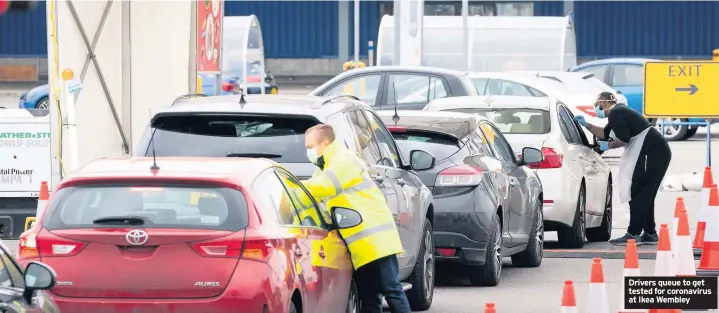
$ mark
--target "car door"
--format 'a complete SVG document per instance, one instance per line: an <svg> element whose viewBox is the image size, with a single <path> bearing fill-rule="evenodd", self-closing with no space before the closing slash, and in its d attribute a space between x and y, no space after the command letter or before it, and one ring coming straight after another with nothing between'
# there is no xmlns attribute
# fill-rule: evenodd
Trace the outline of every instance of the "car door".
<svg viewBox="0 0 719 313"><path fill-rule="evenodd" d="M4 244L0 250L0 302L7 307L2 310L4 312L40 312L38 305L37 296L33 299L33 303L29 303L22 297L25 286L23 274L18 265L13 261L9 255ZM42 295L42 292L37 293Z"/></svg>
<svg viewBox="0 0 719 313"><path fill-rule="evenodd" d="M301 226L303 233L307 234L307 239L310 245L309 250L312 269L318 269L320 286L315 289L319 294L322 311L331 312L344 312L347 306L347 301L353 272L353 268L349 252L339 231L329 226L332 222L329 210L322 208L315 203L302 203L300 199L312 199L309 193L296 178L284 169L277 168L276 173L283 183L295 206L298 210L305 209L314 210L323 220L317 225L303 221Z"/></svg>
<svg viewBox="0 0 719 313"><path fill-rule="evenodd" d="M518 165L511 147L503 136L494 125L488 122L483 122L480 126L496 158L501 162L503 172L509 182L508 195L509 229L512 239L512 247L527 242L529 238L529 232L527 225L527 213L531 208L528 204L527 176L525 171ZM532 225L530 220L529 225Z"/></svg>
<svg viewBox="0 0 719 313"><path fill-rule="evenodd" d="M375 137L380 147L383 158L387 158L392 162L387 170L388 176L401 198L402 207L400 207L397 222L401 238L416 239L413 241L408 239L406 244L402 244L405 248L405 254L412 256L418 256L422 238L425 214L422 204L421 188L424 185L417 175L402 168L401 154L396 146L393 138L382 122L381 119L372 112L368 110L363 110L374 132ZM414 264L414 262L410 262L407 266Z"/></svg>
<svg viewBox="0 0 719 313"><path fill-rule="evenodd" d="M421 110L431 101L435 99L447 97L450 89L446 80L442 77L421 73L396 72L392 73L388 73L383 105L380 109L385 110L393 109L396 101L398 110Z"/></svg>
<svg viewBox="0 0 719 313"><path fill-rule="evenodd" d="M378 107L382 105L381 103L377 103L378 97L381 93L384 77L384 73L368 73L349 77L320 93L321 96L334 96L346 94L357 96L362 101L373 107Z"/></svg>
<svg viewBox="0 0 719 313"><path fill-rule="evenodd" d="M611 69L611 81L610 86L619 91L627 98L628 106L638 112L642 112L643 108L643 95L644 73L644 69L643 65L635 64L614 64Z"/></svg>

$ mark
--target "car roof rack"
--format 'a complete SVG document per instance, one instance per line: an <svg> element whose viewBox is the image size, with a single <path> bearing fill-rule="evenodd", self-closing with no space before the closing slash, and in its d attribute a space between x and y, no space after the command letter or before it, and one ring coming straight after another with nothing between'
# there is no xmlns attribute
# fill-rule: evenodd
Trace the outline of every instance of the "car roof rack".
<svg viewBox="0 0 719 313"><path fill-rule="evenodd" d="M194 98L205 97L209 97L208 95L200 93L189 93L191 94L186 94L179 96L173 100L172 104L170 105L171 107L175 105L182 100Z"/></svg>
<svg viewBox="0 0 719 313"><path fill-rule="evenodd" d="M360 101L361 101L358 97L351 95L347 94L343 94L341 95L337 95L323 101L320 105L321 106L336 101L336 100L345 99Z"/></svg>

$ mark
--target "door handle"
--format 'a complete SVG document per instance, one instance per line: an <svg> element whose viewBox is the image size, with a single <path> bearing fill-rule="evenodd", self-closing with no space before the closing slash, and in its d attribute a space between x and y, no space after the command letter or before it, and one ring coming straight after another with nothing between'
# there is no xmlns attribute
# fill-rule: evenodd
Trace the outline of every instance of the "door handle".
<svg viewBox="0 0 719 313"><path fill-rule="evenodd" d="M299 248L295 248L294 251L295 256L299 258L303 257L304 255L303 250Z"/></svg>
<svg viewBox="0 0 719 313"><path fill-rule="evenodd" d="M382 183L385 179L386 178L382 175L378 174L372 176L372 179L377 181L378 183Z"/></svg>

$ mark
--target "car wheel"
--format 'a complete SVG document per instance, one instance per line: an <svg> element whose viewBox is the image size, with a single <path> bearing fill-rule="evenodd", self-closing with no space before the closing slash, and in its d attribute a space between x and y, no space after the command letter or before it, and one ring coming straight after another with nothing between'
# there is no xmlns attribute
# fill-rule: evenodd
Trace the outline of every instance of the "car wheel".
<svg viewBox="0 0 719 313"><path fill-rule="evenodd" d="M535 216L533 222L527 247L525 250L517 254L511 256L513 265L517 267L537 267L541 265L543 258L544 236L544 226L543 219L542 202L541 200L537 200Z"/></svg>
<svg viewBox="0 0 719 313"><path fill-rule="evenodd" d="M40 109L45 110L49 109L49 98L45 97L46 98L42 98L38 103L36 107L36 109Z"/></svg>
<svg viewBox="0 0 719 313"><path fill-rule="evenodd" d="M346 313L356 313L360 312L360 306L356 285L353 279L351 282L346 311Z"/></svg>
<svg viewBox="0 0 719 313"><path fill-rule="evenodd" d="M577 203L574 220L571 227L564 227L558 231L558 239L561 245L570 248L582 248L585 242L586 226L586 196L584 183L580 188Z"/></svg>
<svg viewBox="0 0 719 313"><path fill-rule="evenodd" d="M492 225L492 229L490 229L485 264L480 266L469 266L468 273L471 284L475 286L495 286L499 284L502 267L502 231L500 223L499 216L495 213Z"/></svg>
<svg viewBox="0 0 719 313"><path fill-rule="evenodd" d="M290 304L289 313L298 313L297 309L294 302L292 301L290 301Z"/></svg>
<svg viewBox="0 0 719 313"><path fill-rule="evenodd" d="M699 126L693 126L689 128L688 128L687 132L684 137L684 139L688 139L692 137L697 133Z"/></svg>
<svg viewBox="0 0 719 313"><path fill-rule="evenodd" d="M678 141L685 140L685 137L688 131L688 125L668 125L664 127L664 137L669 141ZM676 122L686 122L686 119L672 118L668 118L664 119L655 119L655 127L661 131L661 126L660 128L659 123L663 122L667 123Z"/></svg>
<svg viewBox="0 0 719 313"><path fill-rule="evenodd" d="M434 254L435 248L433 240L433 231L432 226L429 220L425 218L424 222L422 243L419 252L411 277L412 288L405 292L406 294L412 311L425 311L429 309L432 303L433 299L435 272L435 263Z"/></svg>
<svg viewBox="0 0 719 313"><path fill-rule="evenodd" d="M611 239L612 225L612 205L613 189L612 182L610 179L607 183L607 188L605 200L605 207L601 225L600 227L587 229L587 233L586 236L588 241L593 242L602 242L607 241Z"/></svg>

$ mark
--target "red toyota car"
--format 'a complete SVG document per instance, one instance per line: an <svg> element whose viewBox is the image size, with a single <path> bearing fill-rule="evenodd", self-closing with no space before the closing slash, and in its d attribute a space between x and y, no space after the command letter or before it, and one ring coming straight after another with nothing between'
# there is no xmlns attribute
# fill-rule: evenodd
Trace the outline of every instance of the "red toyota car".
<svg viewBox="0 0 719 313"><path fill-rule="evenodd" d="M57 284L49 293L62 312L151 312L196 313L233 312L262 313L315 312L319 313L356 312L358 307L349 253L336 227L353 227L362 222L356 211L334 208L332 218L321 205L313 204L320 221L298 218L300 207L296 197L288 191L288 185L300 185L298 179L276 163L265 159L231 158L223 159L193 158L121 158L94 161L65 178L52 195L48 209L33 227L21 236L18 255L20 262L42 261L57 271Z"/></svg>

